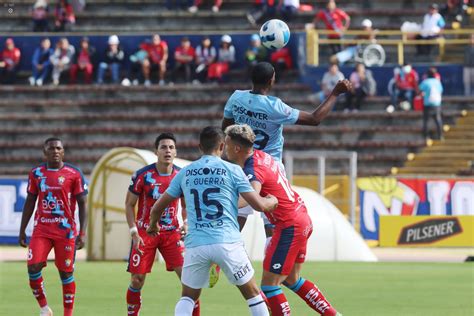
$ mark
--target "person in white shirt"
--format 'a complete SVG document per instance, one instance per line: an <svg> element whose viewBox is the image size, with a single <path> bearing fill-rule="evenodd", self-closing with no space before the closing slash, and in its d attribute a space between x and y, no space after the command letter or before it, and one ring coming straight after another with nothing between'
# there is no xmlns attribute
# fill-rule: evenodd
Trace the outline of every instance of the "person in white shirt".
<svg viewBox="0 0 474 316"><path fill-rule="evenodd" d="M440 36L441 31L445 26L445 21L443 17L439 14L438 9L439 9L437 4L431 4L429 8L429 12L424 16L423 22L421 26L420 34L416 36L417 39L428 40L436 38ZM417 53L420 55L429 55L431 51L433 45L417 45Z"/></svg>

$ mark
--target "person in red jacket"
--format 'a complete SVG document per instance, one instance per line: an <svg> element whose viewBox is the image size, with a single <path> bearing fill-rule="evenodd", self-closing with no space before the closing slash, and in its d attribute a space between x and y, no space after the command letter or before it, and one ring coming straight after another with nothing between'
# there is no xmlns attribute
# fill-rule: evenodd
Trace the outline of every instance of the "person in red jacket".
<svg viewBox="0 0 474 316"><path fill-rule="evenodd" d="M192 72L194 64L194 60L196 55L195 50L191 45L189 38L183 37L181 40L181 45L176 48L174 53L175 65L172 76L174 81L176 81L176 76L179 71L183 71L185 76L185 82L190 84L191 80Z"/></svg>
<svg viewBox="0 0 474 316"><path fill-rule="evenodd" d="M66 0L59 0L56 4L55 11L55 30L60 32L63 31L70 31L72 26L74 25L76 21L73 6Z"/></svg>
<svg viewBox="0 0 474 316"><path fill-rule="evenodd" d="M165 79L166 68L168 57L168 46L166 42L162 40L158 34L154 34L152 38L152 44L147 44L145 48L148 54L148 58L144 60L142 64L142 68L146 86L151 86L150 75L153 70L159 70L159 85L165 85L164 77Z"/></svg>
<svg viewBox="0 0 474 316"><path fill-rule="evenodd" d="M326 9L320 10L316 15L314 21L315 27L317 26L318 22L322 21L325 25L327 30L336 32L336 34L332 34L328 35L328 39L341 39L344 32L349 28L350 22L350 18L348 14L342 10L336 7L336 2L333 0L329 0ZM335 54L342 50L342 44L330 44L331 49L333 54Z"/></svg>
<svg viewBox="0 0 474 316"><path fill-rule="evenodd" d="M80 43L80 47L74 57L73 64L70 70L70 83L75 85L77 78L78 72L84 72L84 82L87 84L92 84L92 79L94 66L95 48L89 45L89 39L86 37L82 38Z"/></svg>
<svg viewBox="0 0 474 316"><path fill-rule="evenodd" d="M20 50L16 47L12 38L7 38L5 42L5 48L0 54L0 79L2 83L7 84L13 84L15 81L19 63L20 62L21 54Z"/></svg>
<svg viewBox="0 0 474 316"><path fill-rule="evenodd" d="M406 63L401 69L395 76L395 83L392 95L391 101L393 106L397 107L398 102L401 98L409 102L411 108L413 103L413 99L415 95L418 90L418 85L419 77L417 72L413 69L411 64Z"/></svg>
<svg viewBox="0 0 474 316"><path fill-rule="evenodd" d="M293 68L293 64L291 55L290 51L288 47L283 47L271 53L270 57L270 61L273 66L274 66L275 70L275 80L278 82L281 77L282 72L286 69L287 70Z"/></svg>
<svg viewBox="0 0 474 316"><path fill-rule="evenodd" d="M204 1L200 0L194 0L194 4L187 10L192 13L196 13L198 10L198 8L202 3ZM223 0L214 0L214 4L212 7L212 11L215 13L219 12L220 8L220 7L222 4Z"/></svg>

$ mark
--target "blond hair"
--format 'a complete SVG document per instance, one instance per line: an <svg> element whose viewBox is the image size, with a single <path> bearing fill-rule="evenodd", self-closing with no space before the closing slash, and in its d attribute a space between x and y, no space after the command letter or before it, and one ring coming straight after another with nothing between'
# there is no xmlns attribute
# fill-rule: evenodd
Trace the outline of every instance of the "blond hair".
<svg viewBox="0 0 474 316"><path fill-rule="evenodd" d="M240 125L236 124L234 125L228 126L225 131L226 135L229 136L232 141L236 142L241 145L247 147L253 147L256 138L255 134L250 126L246 124Z"/></svg>

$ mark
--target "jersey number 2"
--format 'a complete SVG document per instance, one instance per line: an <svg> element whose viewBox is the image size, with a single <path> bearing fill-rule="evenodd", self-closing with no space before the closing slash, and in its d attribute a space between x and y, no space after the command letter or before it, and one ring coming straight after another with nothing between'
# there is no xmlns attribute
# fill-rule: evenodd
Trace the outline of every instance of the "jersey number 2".
<svg viewBox="0 0 474 316"><path fill-rule="evenodd" d="M215 206L218 212L214 214L206 214L204 217L209 220L215 220L219 218L223 215L223 207L221 203L217 200L211 199L209 198L209 194L214 193L220 193L220 188L208 188L202 192L202 198L204 205L209 206ZM196 213L197 221L203 221L202 214L200 204L199 193L196 189L191 189L190 192L193 195Z"/></svg>
<svg viewBox="0 0 474 316"><path fill-rule="evenodd" d="M259 150L263 150L267 145L270 138L268 134L263 131L264 130L255 129L254 132L257 138L259 136L263 137L257 141L256 141L253 143L257 146L255 148Z"/></svg>

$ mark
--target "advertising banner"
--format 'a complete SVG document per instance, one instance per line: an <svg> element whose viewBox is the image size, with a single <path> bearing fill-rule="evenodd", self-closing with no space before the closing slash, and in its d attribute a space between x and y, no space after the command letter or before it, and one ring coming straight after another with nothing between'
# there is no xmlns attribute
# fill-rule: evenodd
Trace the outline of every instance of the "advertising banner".
<svg viewBox="0 0 474 316"><path fill-rule="evenodd" d="M380 246L388 247L405 246L468 247L474 247L474 216L380 216Z"/></svg>
<svg viewBox="0 0 474 316"><path fill-rule="evenodd" d="M19 227L21 222L22 210L26 197L27 183L27 179L0 179L0 243L16 244L18 240ZM32 223L31 219L26 232L29 237L31 235Z"/></svg>
<svg viewBox="0 0 474 316"><path fill-rule="evenodd" d="M360 227L362 236L366 239L379 240L379 228L380 216L417 216L421 215L432 216L442 216L449 215L456 216L469 215L474 216L474 179L416 179L412 178L400 179L388 177L373 177L369 178L361 178L356 181L359 189L360 205Z"/></svg>

